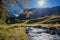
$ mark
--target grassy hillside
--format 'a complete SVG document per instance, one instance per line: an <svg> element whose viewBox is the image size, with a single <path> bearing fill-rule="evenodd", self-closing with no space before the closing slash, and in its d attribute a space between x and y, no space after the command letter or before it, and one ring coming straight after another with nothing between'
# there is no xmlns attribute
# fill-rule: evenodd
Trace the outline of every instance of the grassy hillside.
<svg viewBox="0 0 60 40"><path fill-rule="evenodd" d="M20 23L10 24L5 26L11 27L12 25L12 27L15 26L26 26L24 27L29 26L34 26L43 25L43 26L47 25L47 28L49 24L54 24L54 26L57 22L59 24L55 26L60 26L60 16L45 16L47 17L35 18L37 19L26 20L22 20L22 23L20 20Z"/></svg>
<svg viewBox="0 0 60 40"><path fill-rule="evenodd" d="M41 17L43 18L32 19L27 22L27 24L32 24L37 23L43 21L49 17Z"/></svg>
<svg viewBox="0 0 60 40"><path fill-rule="evenodd" d="M39 18L28 20L22 20L22 22L13 24L6 25L4 26L8 27L21 26L26 26L24 27L29 26L38 26L39 25L48 27L50 23L51 24L54 24L56 26L60 26L60 16L59 16L51 15L53 16L48 16ZM2 24L2 26L3 26L3 25Z"/></svg>
<svg viewBox="0 0 60 40"><path fill-rule="evenodd" d="M44 23L45 24L54 24L59 23L60 19L60 16L48 16L46 17L40 18L31 20L26 23L28 24L39 23L40 24Z"/></svg>
<svg viewBox="0 0 60 40"><path fill-rule="evenodd" d="M60 16L52 16L47 19L39 23L50 24L54 24L59 23L60 25Z"/></svg>

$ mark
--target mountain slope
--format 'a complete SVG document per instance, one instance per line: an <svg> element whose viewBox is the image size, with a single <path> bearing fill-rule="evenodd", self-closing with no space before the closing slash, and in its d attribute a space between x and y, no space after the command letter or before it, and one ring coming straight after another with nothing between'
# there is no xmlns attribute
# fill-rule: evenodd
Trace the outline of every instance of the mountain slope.
<svg viewBox="0 0 60 40"><path fill-rule="evenodd" d="M56 6L58 7L46 8L34 8L29 10L33 12L33 13L34 14L30 15L30 19L41 17L54 15L60 15L60 6Z"/></svg>

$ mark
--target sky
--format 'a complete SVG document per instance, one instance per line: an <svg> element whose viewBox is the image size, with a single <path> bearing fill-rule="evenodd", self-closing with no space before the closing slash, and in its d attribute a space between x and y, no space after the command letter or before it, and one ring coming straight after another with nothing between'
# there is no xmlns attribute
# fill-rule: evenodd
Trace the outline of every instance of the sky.
<svg viewBox="0 0 60 40"><path fill-rule="evenodd" d="M60 0L32 0L30 6L29 4L29 9L36 8L46 8L51 7L60 6ZM13 13L22 12L23 12L23 8L16 9L18 8L14 7L11 7L8 1L7 5L9 9L10 8L12 11L13 9ZM23 4L19 4L17 1L16 5L17 3L17 6L21 6Z"/></svg>
<svg viewBox="0 0 60 40"><path fill-rule="evenodd" d="M30 3L30 8L41 8L52 7L59 6L60 4L60 0L33 0L31 4ZM43 6L40 5L42 4L38 2L42 1L43 3ZM43 1L44 1L45 2L43 2Z"/></svg>

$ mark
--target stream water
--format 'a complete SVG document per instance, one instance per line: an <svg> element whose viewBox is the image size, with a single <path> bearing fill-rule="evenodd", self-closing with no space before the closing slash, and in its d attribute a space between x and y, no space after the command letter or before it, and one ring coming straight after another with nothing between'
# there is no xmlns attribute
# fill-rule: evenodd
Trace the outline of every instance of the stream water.
<svg viewBox="0 0 60 40"><path fill-rule="evenodd" d="M41 28L28 27L27 29L28 33L29 40L60 40L60 36L57 34L56 30L52 30Z"/></svg>

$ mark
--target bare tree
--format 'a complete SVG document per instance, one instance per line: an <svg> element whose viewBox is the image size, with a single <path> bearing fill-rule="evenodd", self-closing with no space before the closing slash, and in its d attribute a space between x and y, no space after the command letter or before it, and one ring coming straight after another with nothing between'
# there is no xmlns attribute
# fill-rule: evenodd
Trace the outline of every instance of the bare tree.
<svg viewBox="0 0 60 40"><path fill-rule="evenodd" d="M1 3L0 8L0 12L1 16L0 14L0 19L3 20L4 23L6 19L7 14L6 16L7 13L5 12L12 12L12 10L7 7L8 1L10 4L10 5L15 7L19 9L22 8L24 9L29 7L30 1L32 0L0 0L0 5ZM16 2L17 3L18 1L19 4L23 4L18 6L17 6ZM29 13L28 12L28 14L29 14ZM4 19L1 19L2 18ZM0 23L1 23L1 22L0 21Z"/></svg>

